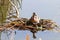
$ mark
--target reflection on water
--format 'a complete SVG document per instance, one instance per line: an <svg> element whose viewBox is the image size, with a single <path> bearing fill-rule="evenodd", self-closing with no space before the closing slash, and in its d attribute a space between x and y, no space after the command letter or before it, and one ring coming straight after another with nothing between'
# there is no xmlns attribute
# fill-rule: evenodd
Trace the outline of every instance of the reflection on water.
<svg viewBox="0 0 60 40"><path fill-rule="evenodd" d="M2 32L0 32L0 37L1 35L0 39L1 38L0 40L14 40L15 38L15 30L6 30Z"/></svg>

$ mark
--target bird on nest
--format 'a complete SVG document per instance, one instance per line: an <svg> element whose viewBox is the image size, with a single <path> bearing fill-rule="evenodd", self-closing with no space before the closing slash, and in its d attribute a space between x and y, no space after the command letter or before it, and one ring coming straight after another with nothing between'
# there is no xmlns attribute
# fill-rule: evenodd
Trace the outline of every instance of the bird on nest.
<svg viewBox="0 0 60 40"><path fill-rule="evenodd" d="M33 14L30 19L26 22L26 25L30 26L35 27L37 28L39 25L38 26L40 19L36 14L34 11ZM38 31L34 30L31 30L31 31L33 34L33 38L36 38L35 33Z"/></svg>
<svg viewBox="0 0 60 40"><path fill-rule="evenodd" d="M25 23L28 25L32 25L33 27L37 27L37 23L38 24L40 19L36 14L34 11L33 14L31 18Z"/></svg>

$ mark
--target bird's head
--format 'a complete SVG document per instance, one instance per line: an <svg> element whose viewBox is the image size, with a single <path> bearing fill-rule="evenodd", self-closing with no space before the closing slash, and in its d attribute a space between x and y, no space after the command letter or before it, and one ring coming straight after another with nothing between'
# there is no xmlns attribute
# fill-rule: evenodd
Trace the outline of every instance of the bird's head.
<svg viewBox="0 0 60 40"><path fill-rule="evenodd" d="M35 12L33 12L33 14L31 18L32 22L37 23L39 23L40 18L37 16Z"/></svg>

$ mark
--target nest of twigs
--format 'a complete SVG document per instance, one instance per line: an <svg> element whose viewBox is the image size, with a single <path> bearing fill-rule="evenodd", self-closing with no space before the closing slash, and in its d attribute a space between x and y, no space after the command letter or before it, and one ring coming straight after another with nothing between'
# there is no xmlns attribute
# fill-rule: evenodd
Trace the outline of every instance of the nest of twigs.
<svg viewBox="0 0 60 40"><path fill-rule="evenodd" d="M13 21L9 23L4 25L3 28L1 25L0 27L0 31L4 31L6 29L11 29L16 30L14 29L23 30L28 30L32 32L33 34L33 38L36 38L35 33L38 31L51 30L55 28L56 27L58 26L53 22L50 20L45 19L41 19L39 24L33 25L28 25L25 23L29 20L25 18L21 18L23 19L18 19Z"/></svg>

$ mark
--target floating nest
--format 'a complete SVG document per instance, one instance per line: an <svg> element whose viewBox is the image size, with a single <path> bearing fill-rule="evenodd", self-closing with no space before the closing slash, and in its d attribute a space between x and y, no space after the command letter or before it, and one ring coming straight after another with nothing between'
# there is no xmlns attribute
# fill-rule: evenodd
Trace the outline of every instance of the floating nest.
<svg viewBox="0 0 60 40"><path fill-rule="evenodd" d="M33 34L33 38L36 38L35 33L39 31L51 30L55 28L56 27L58 27L55 22L52 22L52 20L45 19L41 19L40 21L41 22L35 25L29 25L25 24L28 22L26 21L30 21L26 18L20 18L22 19L18 19L13 21L9 23L4 25L5 26L0 26L0 31L4 31L5 29L9 29L16 30L14 29L21 30L28 30L32 32Z"/></svg>

